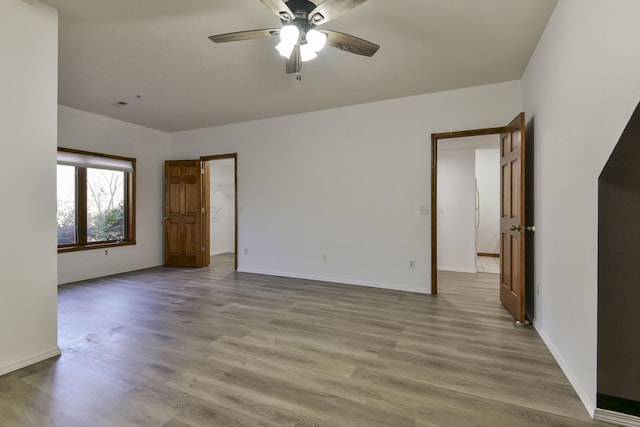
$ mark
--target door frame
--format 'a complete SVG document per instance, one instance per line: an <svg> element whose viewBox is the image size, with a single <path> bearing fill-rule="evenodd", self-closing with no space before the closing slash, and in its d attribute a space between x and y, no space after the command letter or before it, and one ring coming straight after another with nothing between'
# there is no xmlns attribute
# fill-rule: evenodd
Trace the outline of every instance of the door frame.
<svg viewBox="0 0 640 427"><path fill-rule="evenodd" d="M448 132L431 134L431 295L437 295L437 201L437 167L438 159L437 155L439 142L444 142L449 139L477 136L492 135L500 135L504 130L504 126L501 127L487 128Z"/></svg>
<svg viewBox="0 0 640 427"><path fill-rule="evenodd" d="M228 154L201 156L200 161L207 161L229 159L234 159L234 270L238 270L238 172L238 166L237 153L230 153ZM206 220L210 223L210 214L207 214ZM206 209L207 213L209 213L209 209Z"/></svg>

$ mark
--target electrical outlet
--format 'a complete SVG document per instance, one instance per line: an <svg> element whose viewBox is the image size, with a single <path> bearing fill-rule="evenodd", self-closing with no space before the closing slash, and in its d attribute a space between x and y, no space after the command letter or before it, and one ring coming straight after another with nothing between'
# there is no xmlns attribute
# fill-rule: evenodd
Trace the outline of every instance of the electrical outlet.
<svg viewBox="0 0 640 427"><path fill-rule="evenodd" d="M108 250L105 250L104 253L105 256L108 256Z"/></svg>
<svg viewBox="0 0 640 427"><path fill-rule="evenodd" d="M409 260L409 269L415 269L415 260Z"/></svg>
<svg viewBox="0 0 640 427"><path fill-rule="evenodd" d="M244 255L248 255L249 251L248 248L244 248Z"/></svg>
<svg viewBox="0 0 640 427"><path fill-rule="evenodd" d="M328 262L328 254L324 253L322 255L322 261L324 262Z"/></svg>

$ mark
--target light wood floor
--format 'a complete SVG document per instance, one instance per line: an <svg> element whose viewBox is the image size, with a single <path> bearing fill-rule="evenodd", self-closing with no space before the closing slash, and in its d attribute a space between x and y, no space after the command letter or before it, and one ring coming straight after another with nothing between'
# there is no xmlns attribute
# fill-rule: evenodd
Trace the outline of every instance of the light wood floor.
<svg viewBox="0 0 640 427"><path fill-rule="evenodd" d="M439 297L402 292L237 273L231 269L231 256L207 269L182 269L158 268L63 286L59 292L59 340L64 355L0 377L0 425L4 427L63 426L353 426L595 426L563 375L533 328L517 328L499 303L495 274L440 273Z"/></svg>

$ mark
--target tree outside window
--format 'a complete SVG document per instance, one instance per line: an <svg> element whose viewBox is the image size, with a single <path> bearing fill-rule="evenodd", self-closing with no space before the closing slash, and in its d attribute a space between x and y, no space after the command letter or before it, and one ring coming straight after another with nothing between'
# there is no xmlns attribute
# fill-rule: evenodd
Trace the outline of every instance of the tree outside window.
<svg viewBox="0 0 640 427"><path fill-rule="evenodd" d="M87 242L113 241L124 240L125 236L125 212L123 184L124 180L124 172L95 169L87 169Z"/></svg>

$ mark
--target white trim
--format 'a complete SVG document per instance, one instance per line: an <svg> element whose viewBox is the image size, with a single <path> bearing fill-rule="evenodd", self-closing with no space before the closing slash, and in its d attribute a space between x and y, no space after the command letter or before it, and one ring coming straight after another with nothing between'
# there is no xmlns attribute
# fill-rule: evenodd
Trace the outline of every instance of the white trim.
<svg viewBox="0 0 640 427"><path fill-rule="evenodd" d="M210 256L224 255L225 254L235 255L235 253L232 249L230 250L222 250L216 251L211 253Z"/></svg>
<svg viewBox="0 0 640 427"><path fill-rule="evenodd" d="M619 426L628 427L640 427L640 417L625 414L604 409L596 408L595 411L594 418L595 420L614 424Z"/></svg>
<svg viewBox="0 0 640 427"><path fill-rule="evenodd" d="M472 269L461 268L455 267L442 267L438 266L437 269L438 270L446 271L451 272L467 273L471 273L473 274L477 273L477 269L476 268Z"/></svg>
<svg viewBox="0 0 640 427"><path fill-rule="evenodd" d="M397 291L411 292L425 294L430 294L430 289L418 289L406 287L391 287L391 285L379 283L336 278L334 277L310 275L302 275L294 273L254 269L238 268L238 272L290 278L326 282L340 284L361 286L386 289L386 290Z"/></svg>
<svg viewBox="0 0 640 427"><path fill-rule="evenodd" d="M0 367L0 376L1 376L25 367L42 361L54 357L59 356L61 353L61 349L57 346L55 347L35 354L25 358L21 359Z"/></svg>
<svg viewBox="0 0 640 427"><path fill-rule="evenodd" d="M574 375L569 366L562 357L559 351L555 347L543 331L537 327L535 320L533 322L534 327L551 353L572 386L591 417L594 417L596 406L595 402L590 395L582 388L581 384Z"/></svg>

